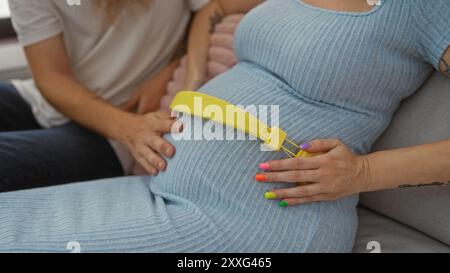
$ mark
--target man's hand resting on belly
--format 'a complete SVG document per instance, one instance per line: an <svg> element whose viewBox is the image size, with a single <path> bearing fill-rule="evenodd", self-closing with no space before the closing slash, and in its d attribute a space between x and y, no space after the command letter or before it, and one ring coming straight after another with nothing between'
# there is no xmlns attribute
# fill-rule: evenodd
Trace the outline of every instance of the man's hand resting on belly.
<svg viewBox="0 0 450 273"><path fill-rule="evenodd" d="M130 118L118 121L124 125L120 126L124 129L119 134L117 138L118 141L127 147L130 152L137 161L145 170L149 174L156 175L161 171L166 170L167 164L163 157L164 156L169 158L173 157L175 153L175 149L168 141L163 138L163 134L171 132L173 124L175 123L174 119L168 114L159 112L155 112L143 115L130 115Z"/></svg>

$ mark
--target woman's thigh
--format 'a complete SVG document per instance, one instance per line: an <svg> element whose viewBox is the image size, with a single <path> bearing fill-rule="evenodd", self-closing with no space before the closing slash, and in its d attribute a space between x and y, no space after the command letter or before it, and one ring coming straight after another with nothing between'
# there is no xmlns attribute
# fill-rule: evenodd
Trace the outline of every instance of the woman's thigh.
<svg viewBox="0 0 450 273"><path fill-rule="evenodd" d="M179 201L168 202L166 198L152 192L149 177L125 177L112 179L7 193L0 193L0 252L69 252L72 246L79 246L81 252L219 252L223 240L218 230L210 220L189 202Z"/></svg>
<svg viewBox="0 0 450 273"><path fill-rule="evenodd" d="M74 123L70 123L63 126L50 129L44 129L9 132L0 132L0 178L0 192L10 191L63 184L67 183L122 176L123 170L109 142L104 138Z"/></svg>
<svg viewBox="0 0 450 273"><path fill-rule="evenodd" d="M31 108L28 104L20 95L12 84L8 82L4 82L0 81L0 132L30 130L40 129L41 128L35 119L32 112Z"/></svg>
<svg viewBox="0 0 450 273"><path fill-rule="evenodd" d="M357 217L353 214L356 198L344 202L323 204L318 217L313 217L315 213L307 213L312 217L301 219L283 218L291 225L287 226L281 220L274 224L285 226L280 230L269 227L254 219L248 228L244 229L242 224L250 220L239 218L236 226L230 227L212 219L211 215L188 200L165 193L154 187L150 177L127 177L7 193L0 193L0 252L70 252L70 246L79 246L82 252L250 252L351 252L354 241ZM281 236L286 239L281 240L275 239ZM281 207L278 212L283 213Z"/></svg>

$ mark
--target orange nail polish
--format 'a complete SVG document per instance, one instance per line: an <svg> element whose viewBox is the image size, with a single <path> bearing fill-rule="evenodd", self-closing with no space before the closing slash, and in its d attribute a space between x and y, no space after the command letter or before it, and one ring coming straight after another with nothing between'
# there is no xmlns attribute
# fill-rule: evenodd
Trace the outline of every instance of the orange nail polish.
<svg viewBox="0 0 450 273"><path fill-rule="evenodd" d="M267 180L266 176L263 174L257 174L255 177L256 180L260 182L263 182Z"/></svg>

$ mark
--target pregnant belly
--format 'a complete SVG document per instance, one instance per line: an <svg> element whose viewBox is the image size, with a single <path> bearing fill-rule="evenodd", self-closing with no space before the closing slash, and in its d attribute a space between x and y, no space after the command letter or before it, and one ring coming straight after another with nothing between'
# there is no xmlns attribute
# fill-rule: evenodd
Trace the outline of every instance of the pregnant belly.
<svg viewBox="0 0 450 273"><path fill-rule="evenodd" d="M366 151L373 141L372 135L378 134L377 127L363 114L355 113L305 100L299 97L295 93L274 77L248 65L238 65L233 69L208 83L199 91L222 98L234 104L246 106L252 105L259 106L264 105L270 108L279 107L279 126L287 131L289 136L299 143L318 138L326 138L333 137L340 138L356 151L362 152ZM257 165L268 160L286 158L285 154L281 152L267 152L261 151L261 142L253 140L176 140L168 136L169 141L173 143L177 150L176 157L169 162L169 171L154 181L162 181L160 186L166 191L187 198L203 198L193 193L207 189L217 199L223 199L230 192L235 192L229 202L238 201L240 205L247 200L249 206L255 198L259 198L268 190L273 189L274 185L263 185L254 183L254 176L258 172ZM233 135L233 128L223 128ZM287 185L276 185L282 187Z"/></svg>
<svg viewBox="0 0 450 273"><path fill-rule="evenodd" d="M286 158L285 153L261 151L261 142L252 140L177 140L172 136L167 136L168 140L173 143L177 150L176 156L170 160L168 170L150 181L152 192L163 197L168 207L194 207L223 229L232 239L253 238L258 241L267 240L277 244L281 242L289 249L296 251L305 251L306 247L313 245L308 242L316 236L323 236L320 240L333 242L339 247L344 246L346 250L351 249L353 239L356 229L356 215L355 210L357 198L353 197L334 202L318 203L283 209L277 206L277 202L263 199L264 193L275 188L293 186L285 184L264 184L255 182L254 177L258 171L257 165L268 160ZM278 106L280 111L279 120L280 127L287 131L290 137L299 143L317 138L330 137L338 137L355 149L363 151L371 141L373 123L369 124L367 116L308 101L297 96L276 78L244 65L238 66L207 84L201 91L224 99L234 104L243 105L268 105ZM255 224L265 226L267 233L254 234L251 227ZM293 238L285 234L297 234L301 230L305 235ZM235 132L233 128L225 128L225 134Z"/></svg>

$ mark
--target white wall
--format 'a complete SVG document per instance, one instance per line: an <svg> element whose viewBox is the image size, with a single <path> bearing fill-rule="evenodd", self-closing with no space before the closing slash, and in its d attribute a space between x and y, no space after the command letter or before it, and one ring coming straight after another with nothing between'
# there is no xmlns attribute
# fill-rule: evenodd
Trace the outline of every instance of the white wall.
<svg viewBox="0 0 450 273"><path fill-rule="evenodd" d="M6 0L0 0L0 18L7 17L9 17L10 14L8 6L8 1Z"/></svg>

